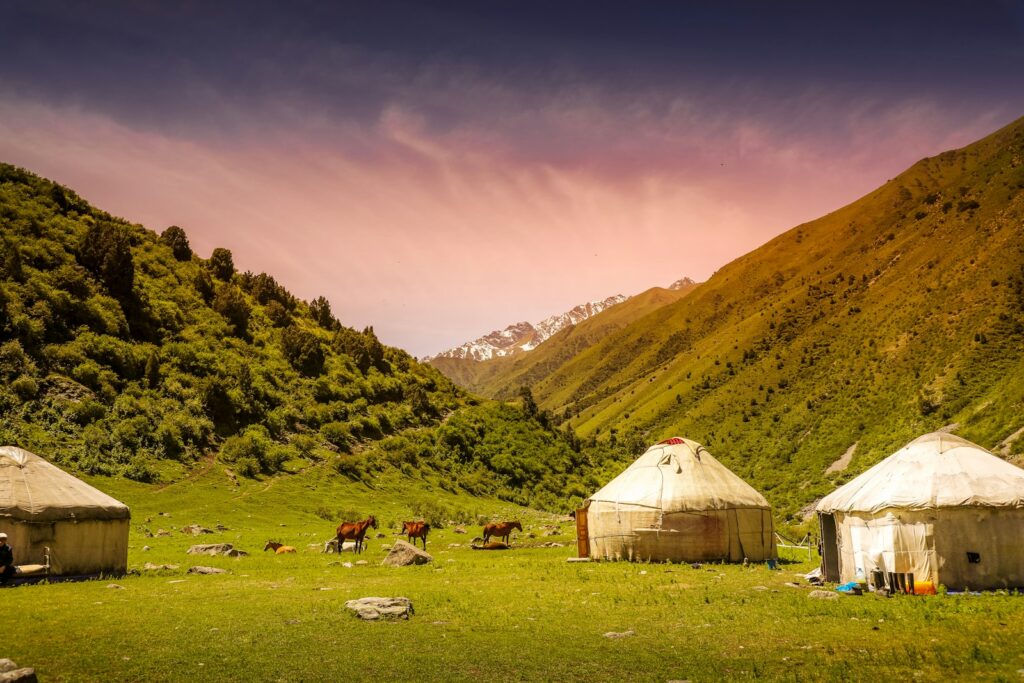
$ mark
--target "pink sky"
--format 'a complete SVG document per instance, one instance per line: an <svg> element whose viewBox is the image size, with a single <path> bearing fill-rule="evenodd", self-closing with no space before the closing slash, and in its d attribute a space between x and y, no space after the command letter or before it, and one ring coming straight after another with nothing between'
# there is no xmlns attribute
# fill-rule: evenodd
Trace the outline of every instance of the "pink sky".
<svg viewBox="0 0 1024 683"><path fill-rule="evenodd" d="M702 281L727 262L797 224L831 211L873 189L918 159L979 138L1014 118L1006 111L967 115L924 101L850 104L832 94L811 92L773 113L716 115L700 102L669 101L654 109L578 91L519 111L507 92L473 93L489 114L439 131L411 106L394 104L369 123L334 122L326 114L280 108L273 129L256 128L226 137L129 123L73 105L47 104L10 95L0 98L0 158L66 184L98 207L158 231L173 223L185 227L194 249L205 258L215 246L230 248L240 269L269 272L299 297L327 296L341 322L354 327L373 325L381 339L419 356L437 352L520 320L536 321L585 301L667 285L684 275ZM565 139L565 149L550 144Z"/></svg>

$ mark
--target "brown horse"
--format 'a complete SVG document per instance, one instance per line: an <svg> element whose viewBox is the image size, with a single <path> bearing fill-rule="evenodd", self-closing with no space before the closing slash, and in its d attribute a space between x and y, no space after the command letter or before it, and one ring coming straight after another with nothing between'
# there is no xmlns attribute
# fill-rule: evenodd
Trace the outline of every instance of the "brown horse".
<svg viewBox="0 0 1024 683"><path fill-rule="evenodd" d="M361 553L364 546L364 539L367 529L372 526L374 529L378 529L378 524L374 516L371 515L366 519L359 522L344 522L337 527L336 533L339 551L342 547L344 540L354 540L356 544L355 552Z"/></svg>
<svg viewBox="0 0 1024 683"><path fill-rule="evenodd" d="M268 540L263 550L265 551L272 550L277 554L296 553L296 548L272 541Z"/></svg>
<svg viewBox="0 0 1024 683"><path fill-rule="evenodd" d="M522 527L519 521L506 521L499 523L492 523L486 524L483 528L483 539L485 544L487 544L491 536L501 538L503 542L507 544L511 533L513 529L517 529L522 532Z"/></svg>
<svg viewBox="0 0 1024 683"><path fill-rule="evenodd" d="M421 521L404 521L401 533L407 534L410 542L415 546L415 539L420 538L423 543L423 548L425 551L427 539L430 528L429 523Z"/></svg>

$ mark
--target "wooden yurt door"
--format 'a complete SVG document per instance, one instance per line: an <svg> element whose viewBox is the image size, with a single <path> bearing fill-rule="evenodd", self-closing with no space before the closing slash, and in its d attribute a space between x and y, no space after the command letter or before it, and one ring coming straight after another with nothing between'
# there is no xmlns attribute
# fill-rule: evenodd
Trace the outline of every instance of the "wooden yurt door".
<svg viewBox="0 0 1024 683"><path fill-rule="evenodd" d="M577 539L578 557L589 557L590 553L589 534L587 516L587 508L581 508L576 511L576 523Z"/></svg>

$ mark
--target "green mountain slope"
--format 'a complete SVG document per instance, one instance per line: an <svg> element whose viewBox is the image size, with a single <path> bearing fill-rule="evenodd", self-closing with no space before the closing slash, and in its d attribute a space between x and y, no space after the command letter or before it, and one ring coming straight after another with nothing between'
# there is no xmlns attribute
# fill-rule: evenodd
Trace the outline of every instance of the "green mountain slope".
<svg viewBox="0 0 1024 683"><path fill-rule="evenodd" d="M987 447L1020 454L1024 441L1004 443L1024 425L1024 118L973 145L924 160L862 199L819 219L797 227L727 265L689 295L656 310L580 352L531 387L541 407L567 415L586 443L618 446L631 451L676 433L696 439L766 494L783 513L790 514L917 435L944 426Z"/></svg>
<svg viewBox="0 0 1024 683"><path fill-rule="evenodd" d="M698 284L689 284L678 289L652 288L579 323L566 327L527 353L481 361L440 357L432 359L430 363L458 385L485 396L504 399L511 398L519 387L533 385L552 373L580 353L616 331L620 330L653 311L686 296Z"/></svg>
<svg viewBox="0 0 1024 683"><path fill-rule="evenodd" d="M359 332L339 324L323 297L308 303L298 300L268 274L236 273L229 250L217 249L207 261L192 254L184 230L169 227L161 236L93 208L68 189L14 167L0 164L0 442L22 445L79 472L124 476L144 482L180 480L200 464L208 468L215 459L235 477L260 477L321 467L332 475L372 483L384 472L415 478L426 485L550 508L564 507L564 491L581 489L579 444L554 428L545 416L468 396L432 367L378 341L371 328Z"/></svg>

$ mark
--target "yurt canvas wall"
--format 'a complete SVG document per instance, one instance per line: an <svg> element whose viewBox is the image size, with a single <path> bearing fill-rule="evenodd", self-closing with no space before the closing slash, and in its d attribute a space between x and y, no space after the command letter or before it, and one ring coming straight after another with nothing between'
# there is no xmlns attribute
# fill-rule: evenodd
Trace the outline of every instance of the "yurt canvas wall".
<svg viewBox="0 0 1024 683"><path fill-rule="evenodd" d="M823 572L827 580L848 581L880 571L886 582L928 581L955 589L981 589L1024 586L1024 471L959 437L942 433L926 434L823 499L817 506L822 532Z"/></svg>
<svg viewBox="0 0 1024 683"><path fill-rule="evenodd" d="M0 531L6 532L17 564L44 564L49 547L50 575L85 575L101 573L124 573L127 568L127 548L130 512L127 506L58 468L37 455L16 447L1 447L0 452Z"/></svg>
<svg viewBox="0 0 1024 683"><path fill-rule="evenodd" d="M721 560L734 561L759 561L776 557L773 521L768 503L761 495L714 458L698 443L677 437L653 446L617 477L589 498L579 516L583 514L590 556L594 558L684 562Z"/></svg>

